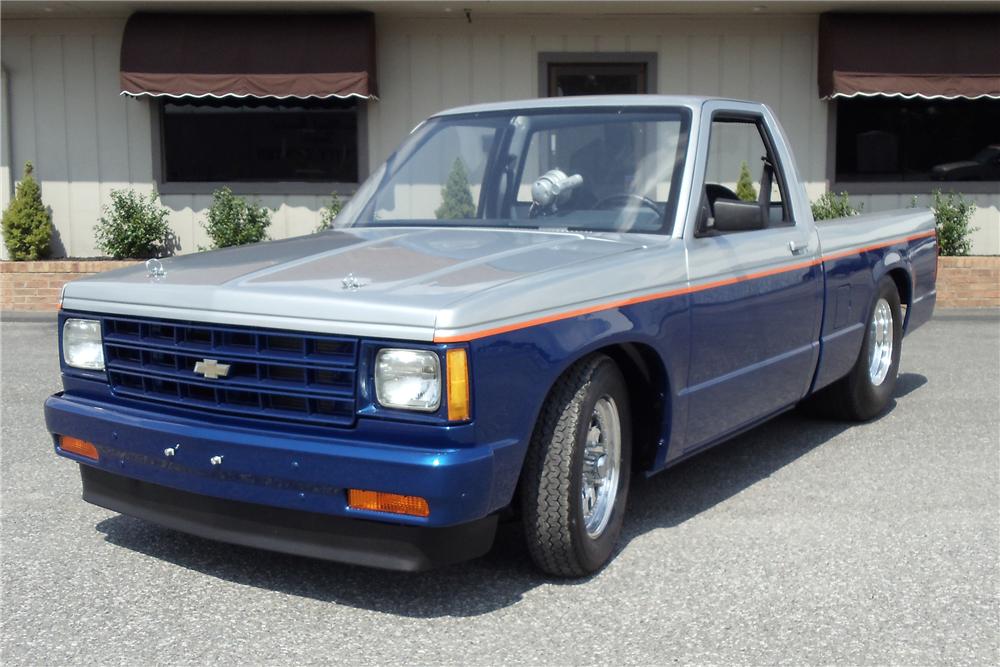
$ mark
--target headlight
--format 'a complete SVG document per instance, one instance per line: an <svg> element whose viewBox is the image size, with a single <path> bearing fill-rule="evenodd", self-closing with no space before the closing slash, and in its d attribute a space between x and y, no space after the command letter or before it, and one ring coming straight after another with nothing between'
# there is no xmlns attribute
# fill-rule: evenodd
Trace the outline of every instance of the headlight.
<svg viewBox="0 0 1000 667"><path fill-rule="evenodd" d="M102 342L101 327L100 321L74 318L65 319L63 327L62 349L64 362L71 367L89 370L105 370Z"/></svg>
<svg viewBox="0 0 1000 667"><path fill-rule="evenodd" d="M377 401L384 407L425 411L431 412L437 410L440 405L441 393L441 379L439 356L434 352L430 351L386 348L378 352L375 364L375 385Z"/></svg>

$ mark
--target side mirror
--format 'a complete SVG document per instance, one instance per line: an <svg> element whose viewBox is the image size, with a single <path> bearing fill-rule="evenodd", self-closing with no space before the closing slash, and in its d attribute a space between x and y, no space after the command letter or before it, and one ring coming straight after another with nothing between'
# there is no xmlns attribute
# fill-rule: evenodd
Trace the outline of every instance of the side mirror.
<svg viewBox="0 0 1000 667"><path fill-rule="evenodd" d="M755 202L748 202L724 199L716 199L714 206L714 224L711 229L721 233L758 230L766 228L766 222L760 205Z"/></svg>

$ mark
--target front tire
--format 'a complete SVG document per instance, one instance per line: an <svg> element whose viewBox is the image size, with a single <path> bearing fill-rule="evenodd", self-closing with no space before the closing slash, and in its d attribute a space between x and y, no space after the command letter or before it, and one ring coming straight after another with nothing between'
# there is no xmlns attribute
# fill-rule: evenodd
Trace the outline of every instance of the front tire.
<svg viewBox="0 0 1000 667"><path fill-rule="evenodd" d="M623 376L615 363L608 356L596 355L576 363L557 382L543 408L526 459L520 493L525 534L529 550L537 566L549 574L568 577L584 576L600 569L609 560L621 531L630 480L632 435L628 393Z"/></svg>
<svg viewBox="0 0 1000 667"><path fill-rule="evenodd" d="M902 314L899 294L894 281L886 276L881 279L873 301L869 308L866 332L858 358L849 374L835 383L818 397L829 405L836 416L853 421L867 421L881 413L887 405L895 389L901 350L902 328Z"/></svg>

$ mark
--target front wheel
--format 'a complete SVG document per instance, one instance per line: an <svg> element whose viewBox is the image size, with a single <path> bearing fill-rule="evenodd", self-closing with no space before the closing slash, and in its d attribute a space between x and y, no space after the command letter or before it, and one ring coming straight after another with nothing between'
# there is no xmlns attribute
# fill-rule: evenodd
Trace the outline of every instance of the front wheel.
<svg viewBox="0 0 1000 667"><path fill-rule="evenodd" d="M620 534L629 487L631 462L631 420L627 390L623 376L615 363L608 356L596 355L574 365L557 382L543 408L528 452L521 484L521 498L525 533L529 550L535 563L547 573L560 576L582 576L597 571L609 560Z"/></svg>
<svg viewBox="0 0 1000 667"><path fill-rule="evenodd" d="M866 421L881 413L890 400L896 384L901 349L902 329L902 313L898 290L893 280L888 277L882 277L870 308L866 331L859 355L851 372L817 397L827 403L836 416L857 421Z"/></svg>

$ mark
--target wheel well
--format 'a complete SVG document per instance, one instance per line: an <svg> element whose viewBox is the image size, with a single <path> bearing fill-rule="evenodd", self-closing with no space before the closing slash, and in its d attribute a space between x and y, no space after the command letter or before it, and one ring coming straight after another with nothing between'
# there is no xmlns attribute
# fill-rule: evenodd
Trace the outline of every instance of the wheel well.
<svg viewBox="0 0 1000 667"><path fill-rule="evenodd" d="M897 267L888 272L888 276L892 279L896 286L899 295L902 312L903 328L904 333L906 332L908 323L908 309L911 303L912 295L912 287L909 275L904 268Z"/></svg>
<svg viewBox="0 0 1000 667"><path fill-rule="evenodd" d="M661 432L664 414L668 401L667 380L665 368L659 355L651 346L635 343L628 343L609 346L595 351L611 357L623 373L629 393L633 427L633 469L646 470L652 468L661 438L665 438L669 435Z"/></svg>
<svg viewBox="0 0 1000 667"><path fill-rule="evenodd" d="M894 268L888 272L888 276L893 280L897 288L901 303L905 306L911 305L911 282L908 273L902 268Z"/></svg>

